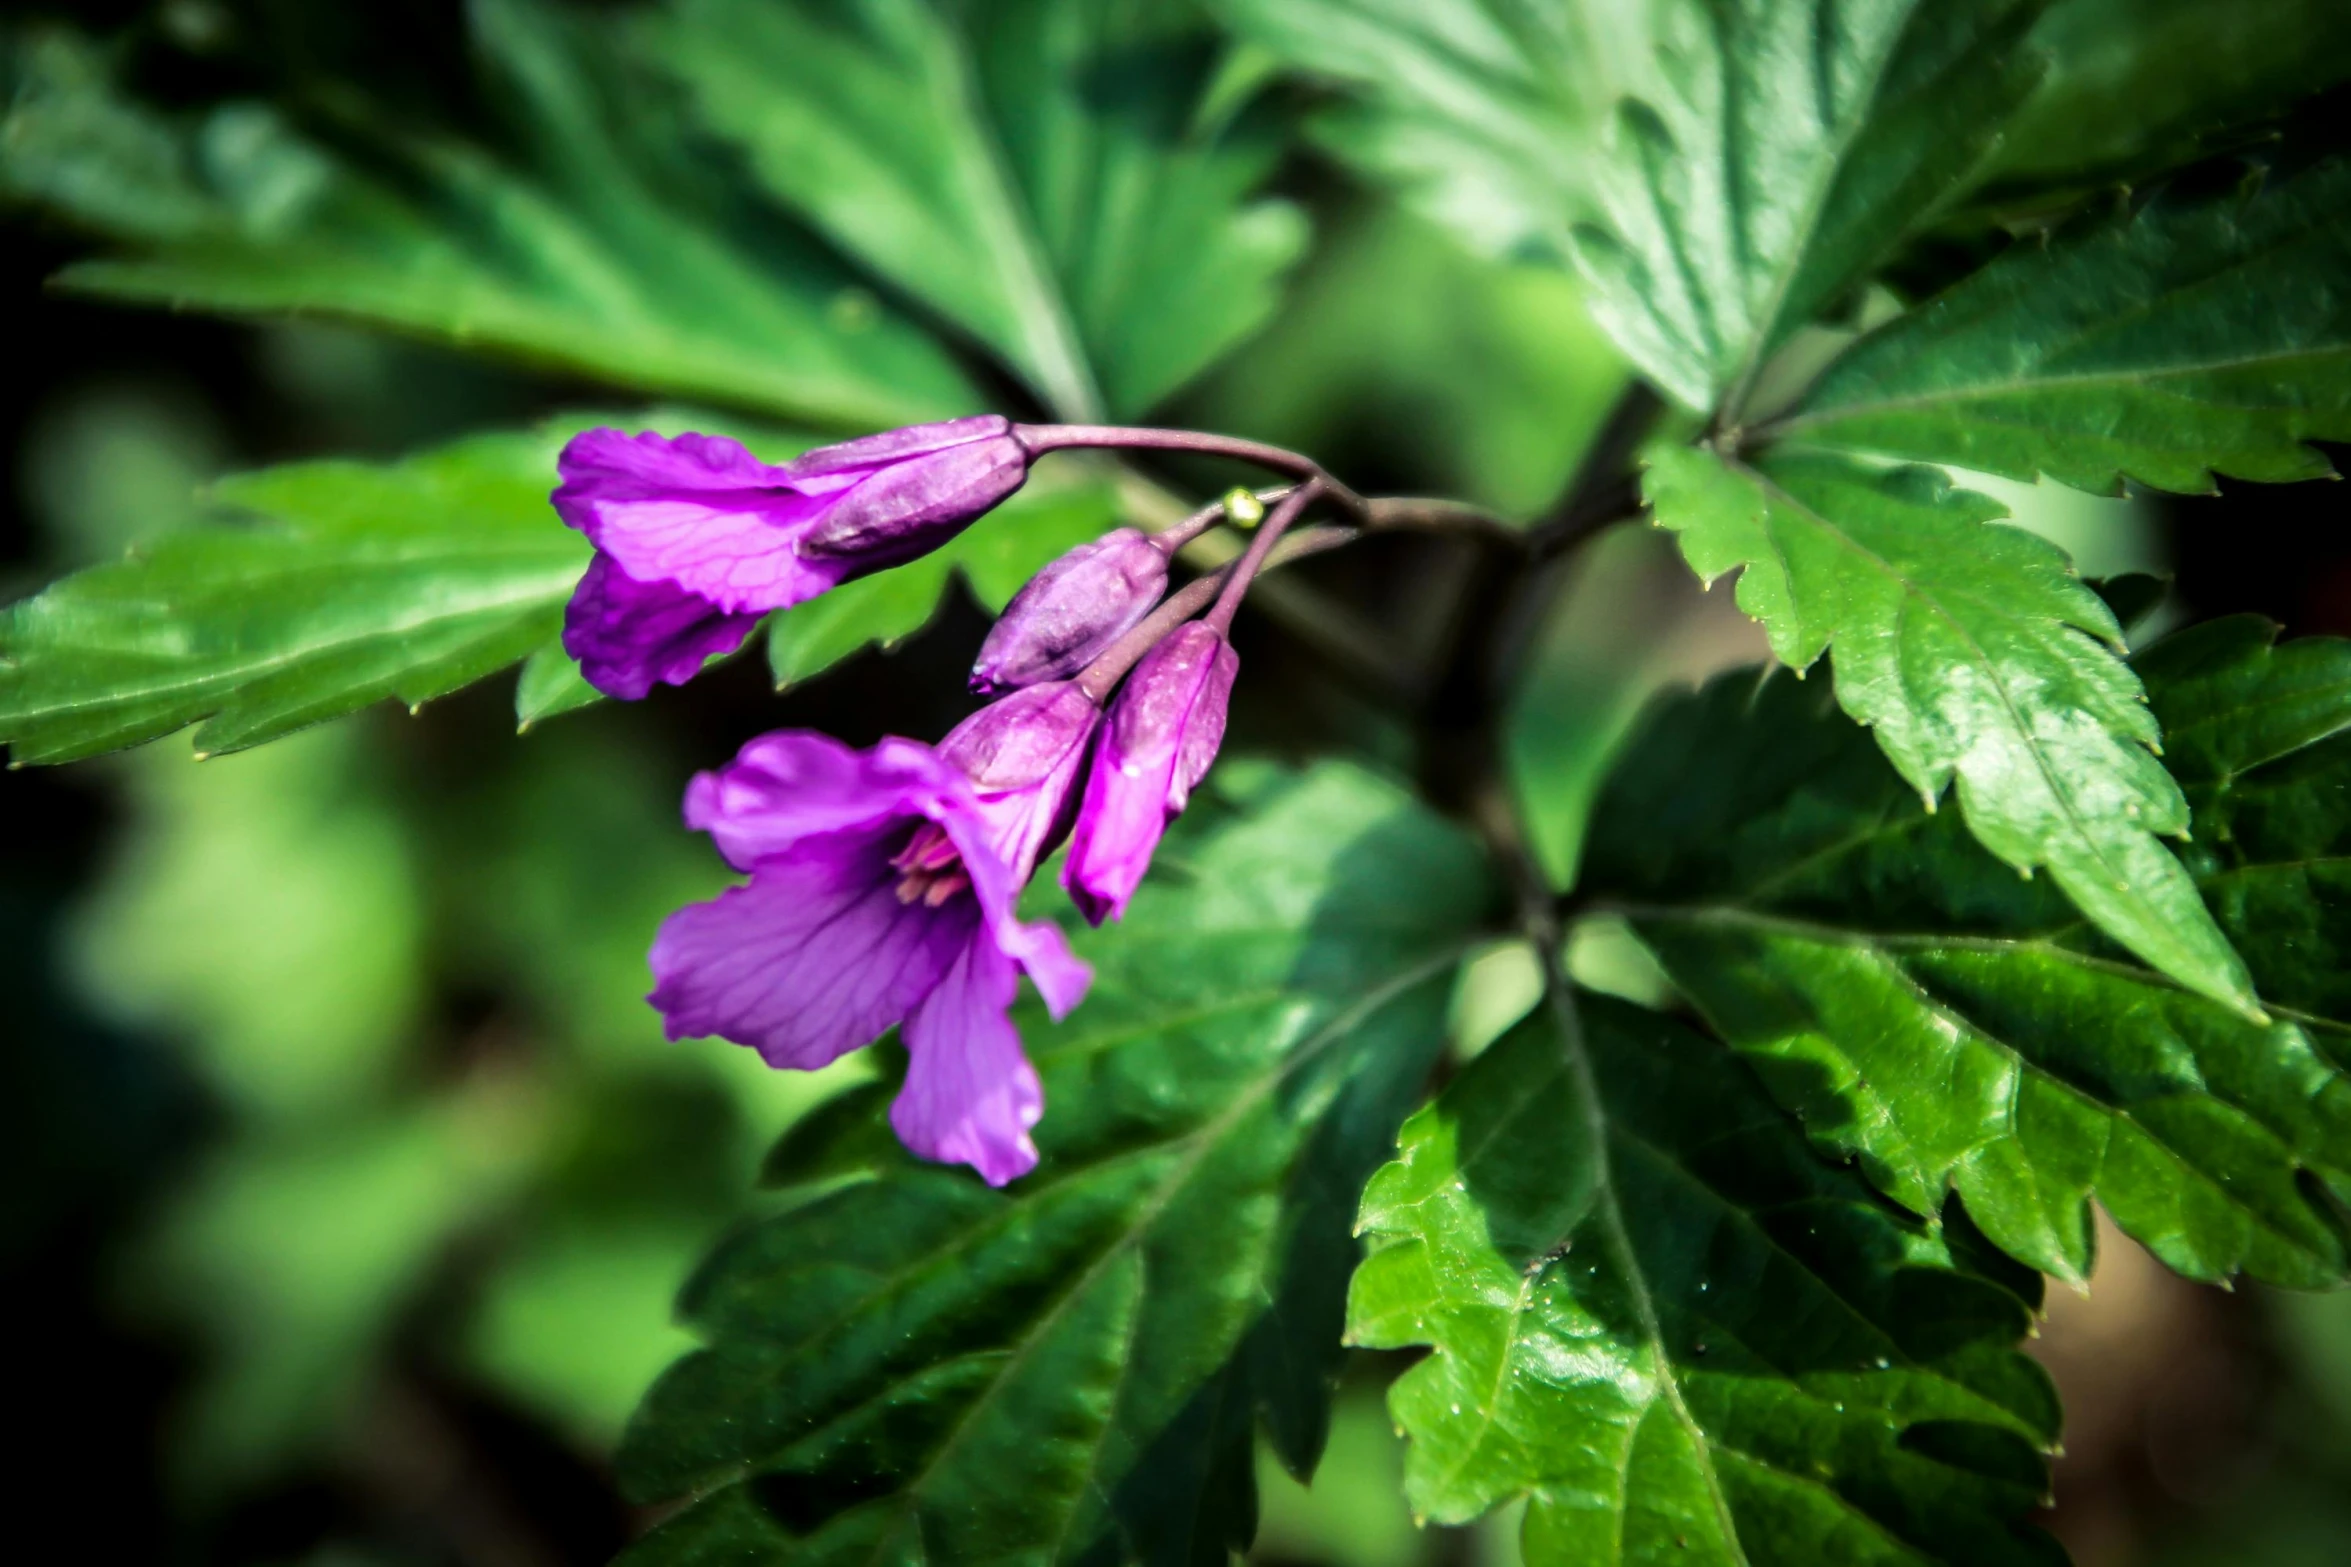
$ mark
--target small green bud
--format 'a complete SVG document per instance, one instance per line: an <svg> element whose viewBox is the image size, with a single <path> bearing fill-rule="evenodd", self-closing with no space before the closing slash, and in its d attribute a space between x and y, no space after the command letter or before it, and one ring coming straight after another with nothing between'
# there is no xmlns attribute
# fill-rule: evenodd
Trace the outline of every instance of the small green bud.
<svg viewBox="0 0 2351 1567"><path fill-rule="evenodd" d="M1237 486L1223 496L1223 505L1227 518L1235 525L1242 528L1255 528L1265 517L1265 507L1250 490Z"/></svg>

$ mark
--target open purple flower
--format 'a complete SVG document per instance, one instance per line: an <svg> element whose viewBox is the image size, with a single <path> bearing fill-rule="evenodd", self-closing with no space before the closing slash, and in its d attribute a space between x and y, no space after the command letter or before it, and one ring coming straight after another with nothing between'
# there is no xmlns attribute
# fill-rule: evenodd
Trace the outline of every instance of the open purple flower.
<svg viewBox="0 0 2351 1567"><path fill-rule="evenodd" d="M1020 923L1013 910L1020 882L997 845L1001 840L964 770L928 745L891 738L862 753L818 733L785 730L751 740L729 766L695 776L685 799L688 826L709 832L724 857L750 879L711 901L682 908L665 923L650 953L656 984L650 998L672 1039L715 1035L753 1047L773 1066L814 1070L901 1024L910 1065L890 1118L905 1145L928 1159L969 1164L995 1186L1033 1169L1038 1155L1028 1133L1043 1111L1042 1089L1006 1013L1025 971L1056 1018L1081 1001L1091 977L1053 925Z"/></svg>
<svg viewBox="0 0 2351 1567"><path fill-rule="evenodd" d="M691 434L669 437L598 428L575 435L562 452L553 504L566 523L585 533L598 552L567 607L563 641L591 684L610 695L636 700L658 683L683 684L709 656L737 648L765 613L803 602L855 577L901 563L941 545L1024 483L1030 456L1001 416L981 416L895 430L810 451L785 465L764 464L731 438Z"/></svg>
<svg viewBox="0 0 2351 1567"><path fill-rule="evenodd" d="M1168 821L1185 809L1191 791L1208 771L1220 746L1239 659L1221 632L1203 621L1179 625L1138 662L1112 706L1100 737L1062 877L1064 887L1092 924L1121 916L1144 876Z"/></svg>

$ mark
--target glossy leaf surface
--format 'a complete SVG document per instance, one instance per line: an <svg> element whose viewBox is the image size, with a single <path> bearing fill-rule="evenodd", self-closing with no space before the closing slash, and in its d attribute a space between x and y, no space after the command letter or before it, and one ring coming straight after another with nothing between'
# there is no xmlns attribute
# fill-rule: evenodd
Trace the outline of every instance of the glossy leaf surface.
<svg viewBox="0 0 2351 1567"><path fill-rule="evenodd" d="M1872 267L1912 226L1956 193L2040 69L2021 41L2040 0L1776 0L1740 5L1662 2L1656 23L1660 82L1617 114L1600 178L1602 221L1579 235L1578 261L1595 286L1594 312L1661 388L1695 411L1726 403L1736 419L1770 353Z"/></svg>
<svg viewBox="0 0 2351 1567"><path fill-rule="evenodd" d="M1820 1162L1750 1074L1719 1046L1658 1015L1596 999L1574 1014L1546 1003L1405 1125L1400 1158L1373 1177L1361 1218L1372 1248L1349 1293L1349 1331L1361 1344L1435 1350L1394 1384L1389 1407L1411 1442L1405 1481L1416 1512L1457 1523L1520 1495L1531 1499L1521 1542L1529 1567L1575 1564L2060 1563L2063 1553L2022 1520L2042 1497L2058 1411L2046 1378L2015 1351L2039 1294L2037 1277L1962 1254L1964 1224L1940 1234L1888 1211L1854 1173Z"/></svg>
<svg viewBox="0 0 2351 1567"><path fill-rule="evenodd" d="M1675 979L1828 1151L1856 1157L1875 1185L1918 1213L1934 1212L1954 1189L1986 1233L2022 1261L2075 1280L2091 1266L2090 1198L2161 1259L2189 1276L2217 1281L2237 1272L2305 1288L2342 1279L2346 1265L2340 1203L2351 1194L2351 1004L2340 975L2351 937L2339 884L2351 828L2343 803L2351 770L2351 644L2313 640L2272 648L2266 624L2241 618L2181 632L2138 658L2195 817L2196 839L2182 851L2198 887L2272 1003L2266 1025L2181 989L2088 930L2051 887L2018 878L1918 800L1814 687L1741 673L1661 709L1628 755L1594 821L1588 887L1627 912Z"/></svg>
<svg viewBox="0 0 2351 1567"><path fill-rule="evenodd" d="M649 36L711 130L740 146L769 191L891 282L1003 356L1064 419L1135 413L1161 399L1267 318L1279 278L1303 247L1303 224L1293 207L1252 198L1279 147L1211 98L1220 46L1182 7L1162 0L1000 0L959 8L918 0L840 0L782 7L741 0L685 0Z"/></svg>
<svg viewBox="0 0 2351 1567"><path fill-rule="evenodd" d="M2087 220L2044 244L2022 242L1977 274L1860 340L1831 365L1778 432L1793 439L1957 464L2029 480L2043 473L2080 488L2120 494L2124 479L2175 491L2210 492L2215 474L2272 482L2326 476L2331 466L2307 441L2351 438L2351 293L2340 282L2351 269L2351 162L2335 159L2216 195L2162 192L2139 211Z"/></svg>
<svg viewBox="0 0 2351 1567"><path fill-rule="evenodd" d="M1882 259L1893 244L1958 190L2038 73L2038 57L2021 45L2041 0L1967 0L1935 6L1908 0L1768 0L1736 5L1693 0L1552 6L1493 0L1359 6L1314 0L1224 0L1238 25L1300 67L1357 84L1366 104L1333 131L1348 153L1420 193L1430 210L1489 248L1573 254L1594 287L1593 310L1631 359L1669 394L1693 410L1743 404L1766 357Z"/></svg>
<svg viewBox="0 0 2351 1567"><path fill-rule="evenodd" d="M1212 777L1227 805L1195 804L1123 923L1076 939L1097 975L1088 1001L1059 1026L1025 1003L1018 1019L1047 1091L1039 1170L998 1193L961 1170L920 1164L898 1149L883 1118L887 1086L836 1105L776 1150L770 1176L812 1195L725 1245L687 1289L684 1315L711 1347L674 1368L651 1393L622 1450L623 1478L641 1498L700 1497L632 1551L630 1563L1206 1559L1249 1539L1251 1434L1260 1417L1289 1465L1303 1469L1317 1452L1336 1355L1355 1201L1440 1050L1454 966L1489 910L1489 886L1476 847L1367 775L1333 764L1299 776L1227 761Z"/></svg>
<svg viewBox="0 0 2351 1567"><path fill-rule="evenodd" d="M1952 782L1970 831L2001 860L2024 874L2042 867L2105 932L2183 984L2252 1013L2258 1005L2243 966L2205 909L2186 871L2158 839L2187 829L2187 804L2151 749L2159 735L2135 677L2111 646L2121 638L2112 614L2050 543L2017 529L1992 525L2004 510L1984 496L1954 489L1935 469L1870 470L1836 457L1785 455L1752 464L1695 448L1651 447L1645 488L1660 525L1678 532L1685 556L1704 581L1738 568L1737 603L1764 625L1779 660L1802 671L1834 646L1836 699L1852 718L1872 728L1881 747L1922 800L1935 801Z"/></svg>
<svg viewBox="0 0 2351 1567"><path fill-rule="evenodd" d="M0 137L0 192L35 203L115 244L117 253L67 268L65 286L116 298L235 314L317 314L504 355L645 392L732 404L826 427L863 429L970 411L977 399L944 352L779 221L750 222L719 174L692 151L683 126L629 64L606 20L560 16L535 0L485 0L471 9L486 93L516 120L510 145L428 133L358 132L350 150L255 102L230 103L182 121L115 95L96 50L61 33L20 35L8 53L15 90Z"/></svg>
<svg viewBox="0 0 2351 1567"><path fill-rule="evenodd" d="M585 541L557 521L547 501L560 435L480 436L388 466L323 460L223 480L212 492L222 506L246 519L168 535L123 559L69 576L35 597L0 610L0 734L17 762L60 762L137 744L201 722L194 742L203 753L241 749L392 696L413 706L490 675L554 643L565 604L590 555Z"/></svg>

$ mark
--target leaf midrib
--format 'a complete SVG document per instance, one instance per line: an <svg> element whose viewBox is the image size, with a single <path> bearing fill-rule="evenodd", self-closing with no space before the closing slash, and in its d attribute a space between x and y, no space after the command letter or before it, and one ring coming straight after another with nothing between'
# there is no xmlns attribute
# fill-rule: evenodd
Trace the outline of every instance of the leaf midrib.
<svg viewBox="0 0 2351 1567"><path fill-rule="evenodd" d="M1906 601L1915 599L1941 619L1966 648L1998 697L2010 726L2034 760L2035 769L2077 840L2088 848L2095 863L2111 882L2128 882L2082 819L2070 789L2061 782L2033 729L2018 708L2006 677L1966 624L1933 591L1773 481L1766 473L1734 457L1723 457L1726 466L1747 477L1770 498L1776 497L1900 587ZM1941 762L1946 781L1960 770L1957 760ZM2106 729L2111 740L2118 744L2137 743ZM2045 855L2038 863L2049 863Z"/></svg>
<svg viewBox="0 0 2351 1567"><path fill-rule="evenodd" d="M999 1395L1009 1377L1047 1337L1046 1330L1080 1299L1114 1259L1129 1249L1174 1200L1212 1148L1256 1104L1363 1021L1394 999L1459 962L1474 946L1470 943L1455 943L1364 996L1355 1006L1339 1010L1257 1083L1234 1097L1218 1115L1187 1134L1192 1146L1133 1220L1087 1267L1054 1304L1008 1350L1004 1365L952 1426L943 1441L894 1500L902 1516L914 1515L924 1489L968 1434L979 1413ZM886 1534L867 1559L869 1567L880 1561ZM1116 1420L1114 1407L1105 1422Z"/></svg>
<svg viewBox="0 0 2351 1567"><path fill-rule="evenodd" d="M932 62L933 80L950 84L961 125L971 138L956 160L985 244L998 260L1008 303L1043 386L1039 387L1062 420L1084 423L1104 418L1104 402L1075 320L1038 238L1037 224L1027 209L973 74L969 42L942 16Z"/></svg>
<svg viewBox="0 0 2351 1567"><path fill-rule="evenodd" d="M1873 398L1806 408L1750 430L1749 438L1758 443L1857 418L1955 405L2077 387L2114 385L2141 386L2186 377L2283 364L2299 360L2336 358L2351 355L2351 342L2326 346L2211 359L2153 369L2137 368L2063 373L2033 378L1974 382L1899 396Z"/></svg>
<svg viewBox="0 0 2351 1567"><path fill-rule="evenodd" d="M1608 1117L1556 945L1537 937L1536 944L1544 962L1547 1002L1553 1010L1558 1046L1584 1107L1585 1135L1595 1160L1594 1211L1600 1219L1604 1240L1627 1284L1669 1411L1691 1442L1720 1530L1740 1567L1748 1567L1748 1560L1704 1432L1684 1400L1676 1368L1665 1345L1655 1300L1631 1242L1616 1189Z"/></svg>
<svg viewBox="0 0 2351 1567"><path fill-rule="evenodd" d="M1002 1361L986 1388L971 1402L915 1476L890 1501L904 1519L918 1507L923 1487L938 1474L981 1412L1002 1390L1011 1373L1050 1336L1049 1331L1116 1259L1138 1241L1233 1125L1288 1079L1393 1001L1460 961L1481 943L1457 940L1328 1017L1276 1066L1225 1104L1216 1115L1168 1139L1144 1144L1083 1166L1029 1196L1031 1201L1109 1170L1184 1149L1182 1157L1119 1235L1100 1251L1016 1341L987 1351ZM1017 1202L992 1211L980 1223L908 1265L878 1277L874 1288L861 1297L860 1311L988 1239L1021 1212ZM803 1429L782 1449L727 1464L694 1489L700 1497L748 1480L764 1464L817 1433ZM780 1366L821 1350L827 1333L821 1330L793 1347ZM898 1526L885 1530L871 1560L877 1560ZM818 1431L834 1425L853 1408L830 1417ZM1305 1001L1313 998L1304 992L1283 992Z"/></svg>
<svg viewBox="0 0 2351 1567"><path fill-rule="evenodd" d="M1886 45L1868 73L1866 88L1857 95L1858 108L1844 127L1836 131L1819 162L1820 174L1807 195L1794 246L1765 300L1722 405L1726 418L1735 425L1759 376L1776 321L1817 240L1819 225L1830 195L1862 130L1873 120L1889 67L1908 37L1919 11L1916 4L1892 30ZM1822 63L1818 50L1809 55L1816 78ZM1821 81L1823 102L1829 84ZM1925 4L1943 3L1939 0L1922 0ZM1816 9L1814 26L1821 25Z"/></svg>

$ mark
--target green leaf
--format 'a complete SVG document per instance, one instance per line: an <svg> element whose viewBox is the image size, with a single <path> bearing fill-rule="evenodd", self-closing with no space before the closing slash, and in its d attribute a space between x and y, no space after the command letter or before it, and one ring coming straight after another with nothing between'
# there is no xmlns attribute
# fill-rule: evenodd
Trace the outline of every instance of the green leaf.
<svg viewBox="0 0 2351 1567"><path fill-rule="evenodd" d="M183 122L117 96L94 49L61 32L21 34L7 54L10 102L0 129L0 194L37 202L119 244L121 253L67 268L65 286L121 299L231 313L325 315L531 362L651 393L735 404L829 427L866 429L970 410L976 396L935 343L876 301L805 237L739 212L740 198L693 152L684 128L631 73L607 20L562 16L534 0L485 0L470 8L488 96L520 121L514 149L438 134L393 135L342 126L330 145L260 103L230 103Z"/></svg>
<svg viewBox="0 0 2351 1567"><path fill-rule="evenodd" d="M2053 58L2042 85L2014 116L1984 175L1996 189L2009 195L2115 179L2175 165L2220 138L2278 115L2304 96L2351 78L2351 12L2334 0L2265 0L2257 24L2208 0L2056 0L2045 13L2032 39Z"/></svg>
<svg viewBox="0 0 2351 1567"><path fill-rule="evenodd" d="M1218 109L1216 43L1172 0L999 0L954 10L927 0L839 0L782 7L741 0L681 0L648 36L713 132L740 145L770 191L881 275L1001 354L1064 419L1133 413L1157 402L1264 322L1305 236L1294 207L1251 200L1280 143Z"/></svg>
<svg viewBox="0 0 2351 1567"><path fill-rule="evenodd" d="M2017 879L1942 816L1931 815L1814 688L1780 677L1729 676L1657 712L1604 797L1590 839L1587 894L1626 913L1681 987L1828 1151L1857 1159L1875 1185L1923 1215L1954 1189L1991 1239L2030 1265L2078 1281L2093 1261L2089 1199L2175 1270L2210 1281L2238 1272L2302 1288L2342 1280L2346 1256L2340 1203L2351 1196L2351 922L2351 809L2351 643L2312 640L2272 649L2265 623L2239 619L2194 628L2139 657L2197 823L2187 858L2198 887L2273 1004L2266 1025L2190 993L2100 940L2049 887Z"/></svg>
<svg viewBox="0 0 2351 1567"><path fill-rule="evenodd" d="M1639 6L1471 0L1355 5L1333 0L1221 0L1237 25L1296 65L1358 85L1368 101L1333 127L1351 155L1419 194L1425 207L1485 247L1573 257L1594 285L1593 311L1629 356L1667 392L1693 409L1740 408L1769 354L1882 260L1896 242L1956 194L2038 74L2038 59L2020 45L2044 0L1860 0L1653 1Z"/></svg>
<svg viewBox="0 0 2351 1567"><path fill-rule="evenodd" d="M1620 111L1600 181L1603 222L1579 235L1578 261L1595 286L1594 313L1660 387L1693 409L1741 413L1765 359L1957 192L2037 75L2040 61L2020 45L2043 0L1773 0L1737 6L1666 0L1657 25L1663 83Z"/></svg>
<svg viewBox="0 0 2351 1567"><path fill-rule="evenodd" d="M633 1550L630 1562L1205 1560L1248 1542L1252 1427L1261 1416L1294 1471L1312 1465L1335 1372L1354 1203L1441 1048L1454 968L1490 908L1491 889L1475 846L1364 774L1332 764L1298 776L1229 762L1213 776L1232 809L1195 806L1122 924L1076 940L1097 973L1091 998L1059 1026L1025 1003L1018 1019L1047 1091L1039 1170L1002 1191L899 1152L882 1117L886 1086L820 1115L780 1150L771 1175L830 1185L725 1245L686 1290L683 1312L711 1347L674 1368L651 1393L621 1450L622 1477L639 1498L701 1495Z"/></svg>
<svg viewBox="0 0 2351 1567"><path fill-rule="evenodd" d="M1934 802L1952 780L1969 829L1994 855L2023 874L2041 866L2106 933L2188 987L2258 1018L2260 1007L2243 965L2207 912L2188 874L2157 836L2185 834L2189 810L2152 750L2159 733L2133 674L2111 648L2122 640L2113 615L2051 544L2021 530L1990 525L2004 510L1984 496L1952 489L1940 471L1912 468L1879 473L1838 457L1794 454L1749 461L1662 443L1649 448L1645 490L1660 525L1676 531L1691 567L1708 582L1739 566L1738 606L1763 622L1777 658L1802 671L1835 645L1835 697L1849 715L1874 729L1879 745L1923 801Z"/></svg>
<svg viewBox="0 0 2351 1567"><path fill-rule="evenodd" d="M250 519L165 536L123 560L68 576L41 594L0 611L0 733L17 763L66 761L158 738L201 720L195 746L204 754L238 750L394 696L411 707L497 672L550 643L589 553L585 542L558 522L547 502L560 434L479 436L386 466L340 461L302 463L224 480L212 492L220 506Z"/></svg>
<svg viewBox="0 0 2351 1567"><path fill-rule="evenodd" d="M527 731L535 724L604 700L602 694L587 682L558 639L533 651L524 662L518 678L515 705L518 730Z"/></svg>
<svg viewBox="0 0 2351 1567"><path fill-rule="evenodd" d="M998 613L1029 577L1062 553L1117 526L1121 515L1117 491L1105 477L1057 481L1048 470L985 518L938 551L906 565L850 583L771 618L768 645L769 662L779 689L805 680L872 644L891 648L920 631L936 615L953 579L959 576L989 613Z"/></svg>
<svg viewBox="0 0 2351 1567"><path fill-rule="evenodd" d="M1483 252L1569 262L1572 222L1593 210L1583 163L1595 143L1597 124L1622 85L1618 73L1647 53L1642 7L1604 0L1212 0L1214 8L1238 33L1303 72L1348 84L1359 99L1323 115L1318 138L1335 153L1408 194L1417 206Z"/></svg>
<svg viewBox="0 0 2351 1567"><path fill-rule="evenodd" d="M2338 285L2351 265L2351 164L2336 157L2289 176L2215 195L2161 194L2139 211L2084 221L2045 244L2021 243L1977 274L1857 342L1833 363L1776 433L1810 442L1955 463L2023 479L2045 473L2078 488L2121 494L2123 479L2183 492L2211 492L2215 473L2264 481L2307 479L2332 472L2307 439L2351 439L2351 297Z"/></svg>
<svg viewBox="0 0 2351 1567"><path fill-rule="evenodd" d="M2039 1280L1965 1257L1964 1224L1937 1230L1894 1215L1853 1175L1812 1158L1799 1132L1733 1059L1678 1024L1615 1002L1558 999L1519 1026L1405 1125L1399 1159L1372 1178L1360 1221L1373 1246L1349 1293L1350 1335L1370 1347L1434 1349L1392 1387L1389 1408L1411 1440L1406 1485L1416 1513L1454 1523L1526 1495L1523 1551L1530 1567L1604 1561L1806 1567L1819 1563L2062 1563L2062 1553L2024 1518L2044 1498L2059 1409L2048 1380L2013 1348L2029 1328Z"/></svg>

